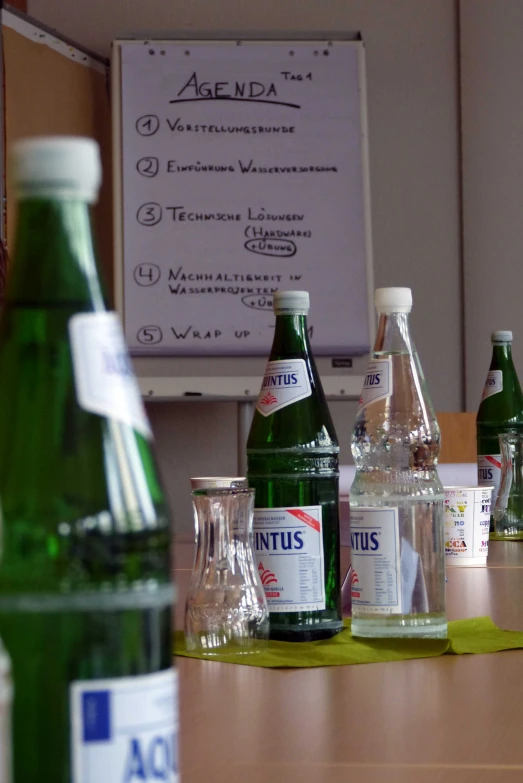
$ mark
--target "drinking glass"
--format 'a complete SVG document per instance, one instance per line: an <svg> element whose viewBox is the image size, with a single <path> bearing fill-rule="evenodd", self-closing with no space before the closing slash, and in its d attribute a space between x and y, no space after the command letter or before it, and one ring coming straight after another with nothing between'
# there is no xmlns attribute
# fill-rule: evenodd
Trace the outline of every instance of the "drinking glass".
<svg viewBox="0 0 523 783"><path fill-rule="evenodd" d="M224 652L242 654L258 652L265 647L269 634L269 617L266 599L255 562L252 537L254 490L248 488L245 478L211 478L191 478L193 508L197 535L197 550L185 609L185 632L187 649L211 655Z"/></svg>
<svg viewBox="0 0 523 783"><path fill-rule="evenodd" d="M499 439L501 449L502 463L500 488L493 511L494 527L494 538L498 540L514 540L523 539L523 433L515 431L500 434Z"/></svg>

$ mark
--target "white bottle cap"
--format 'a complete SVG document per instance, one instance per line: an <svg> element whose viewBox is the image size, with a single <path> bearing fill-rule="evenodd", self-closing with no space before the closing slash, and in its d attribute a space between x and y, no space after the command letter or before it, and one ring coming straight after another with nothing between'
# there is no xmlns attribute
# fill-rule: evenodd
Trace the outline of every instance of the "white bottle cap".
<svg viewBox="0 0 523 783"><path fill-rule="evenodd" d="M223 489L247 489L248 487L247 479L244 477L196 477L190 479L192 490Z"/></svg>
<svg viewBox="0 0 523 783"><path fill-rule="evenodd" d="M81 137L54 136L29 138L15 143L12 149L12 176L16 192L19 197L33 196L38 197L75 197L92 203L96 201L101 179L101 166L99 146L93 139Z"/></svg>
<svg viewBox="0 0 523 783"><path fill-rule="evenodd" d="M493 344L500 343L511 343L513 339L513 335L512 331L500 330L492 332L491 337L491 341Z"/></svg>
<svg viewBox="0 0 523 783"><path fill-rule="evenodd" d="M410 288L396 287L378 288L375 292L375 305L378 313L382 313L403 312L407 313L411 311L412 307L412 293Z"/></svg>
<svg viewBox="0 0 523 783"><path fill-rule="evenodd" d="M273 309L276 314L308 314L310 306L310 299L308 291L297 291L293 290L285 291L277 290L273 295Z"/></svg>

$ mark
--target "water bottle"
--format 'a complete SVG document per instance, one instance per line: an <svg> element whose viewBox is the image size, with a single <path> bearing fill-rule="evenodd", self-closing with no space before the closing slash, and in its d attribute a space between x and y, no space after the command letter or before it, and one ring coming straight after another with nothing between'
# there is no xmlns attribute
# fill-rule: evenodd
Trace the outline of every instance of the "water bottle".
<svg viewBox="0 0 523 783"><path fill-rule="evenodd" d="M409 315L412 305L411 289L406 288L376 289L375 299L379 322L374 349L365 378L352 438L352 450L356 465L356 475L350 492L352 567L352 633L359 636L382 637L445 637L447 632L445 608L444 531L444 493L436 468L440 444L440 432L417 354L409 332Z"/></svg>
<svg viewBox="0 0 523 783"><path fill-rule="evenodd" d="M107 311L98 276L90 228L89 204L96 200L101 173L98 146L90 139L55 137L19 141L11 161L11 172L19 203L15 251L0 319L0 498L3 522L3 559L0 571L0 635L12 660L15 691L13 713L15 783L96 783L137 779L177 780L175 672L172 666L171 620L173 598L170 551L171 526L154 460L151 433L116 314Z"/></svg>
<svg viewBox="0 0 523 783"><path fill-rule="evenodd" d="M502 461L499 435L511 431L523 432L523 395L512 357L512 342L513 336L511 331L494 331L491 336L492 346L492 357L476 419L477 443L478 483L481 486L495 486L492 493L491 508L493 512L500 485ZM493 519L491 515L491 536L493 533Z"/></svg>
<svg viewBox="0 0 523 783"><path fill-rule="evenodd" d="M249 485L255 489L254 534L254 549L270 613L270 637L282 641L302 642L331 637L342 628L340 591L339 472L339 445L309 343L306 318L309 308L309 294L305 291L275 291L273 299L276 322L275 335L247 443L248 475Z"/></svg>

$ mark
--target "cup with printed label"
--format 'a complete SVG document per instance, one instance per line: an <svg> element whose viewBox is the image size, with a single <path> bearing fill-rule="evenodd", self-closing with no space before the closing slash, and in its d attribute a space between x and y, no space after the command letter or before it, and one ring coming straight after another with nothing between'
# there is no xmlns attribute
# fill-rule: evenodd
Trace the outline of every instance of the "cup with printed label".
<svg viewBox="0 0 523 783"><path fill-rule="evenodd" d="M499 540L523 540L523 433L516 431L510 431L499 436L502 462L500 487L493 511L494 529L494 539Z"/></svg>
<svg viewBox="0 0 523 783"><path fill-rule="evenodd" d="M226 652L238 654L255 653L266 647L269 634L269 616L266 598L255 561L252 538L254 490L248 488L246 478L205 477L191 479L193 508L197 535L197 549L185 609L185 633L187 649L209 655Z"/></svg>
<svg viewBox="0 0 523 783"><path fill-rule="evenodd" d="M445 528L445 556L446 566L486 566L488 553L491 497L493 486L450 486L444 488L445 502L444 522Z"/></svg>

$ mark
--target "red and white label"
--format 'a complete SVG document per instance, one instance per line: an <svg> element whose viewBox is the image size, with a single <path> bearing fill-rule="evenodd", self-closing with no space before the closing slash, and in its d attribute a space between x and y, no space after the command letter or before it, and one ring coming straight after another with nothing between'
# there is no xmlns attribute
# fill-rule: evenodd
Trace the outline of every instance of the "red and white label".
<svg viewBox="0 0 523 783"><path fill-rule="evenodd" d="M488 372L486 381L482 396L482 400L488 397L498 393L503 390L503 374L501 370L495 370Z"/></svg>
<svg viewBox="0 0 523 783"><path fill-rule="evenodd" d="M311 395L311 386L304 359L290 359L292 360L271 361L267 364L256 408L264 416L268 416L277 411L300 400L307 398Z"/></svg>
<svg viewBox="0 0 523 783"><path fill-rule="evenodd" d="M322 507L315 506L263 509L255 509L253 527L255 552L258 565L258 571L266 596L270 612L288 612L325 610L324 560L322 530Z"/></svg>
<svg viewBox="0 0 523 783"><path fill-rule="evenodd" d="M498 495L501 479L501 475L502 459L500 454L495 455L478 455L477 459L478 471L478 486L493 486L491 502L491 508L493 509Z"/></svg>

